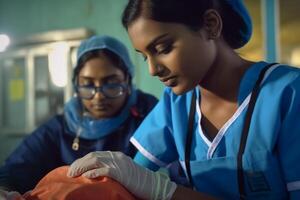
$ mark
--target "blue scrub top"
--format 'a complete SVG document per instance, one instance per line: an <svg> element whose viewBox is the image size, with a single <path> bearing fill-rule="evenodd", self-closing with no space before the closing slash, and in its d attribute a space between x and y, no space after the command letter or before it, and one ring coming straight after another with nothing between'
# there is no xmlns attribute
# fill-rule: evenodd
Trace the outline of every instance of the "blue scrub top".
<svg viewBox="0 0 300 200"><path fill-rule="evenodd" d="M268 70L261 85L261 89L254 109L247 142L243 159L246 192L248 199L284 199L288 198L295 199L300 199L300 101L300 70L289 66L277 65ZM203 133L200 122L201 118L201 111L198 104L196 108L194 128L191 151L191 171L196 190L202 192L210 194L223 199L238 199L237 166L236 160L244 121L252 90L260 72L268 63L258 62L249 68L243 76L240 86L238 98L239 107L235 113L222 127L213 141L209 141ZM143 122L130 140L145 158L161 167L166 167L175 160L179 160L184 170L184 152L188 120L192 91L180 96L173 93L170 88L166 88L160 101ZM198 103L200 100L199 89L195 87ZM147 167L145 163L138 159L138 163Z"/></svg>

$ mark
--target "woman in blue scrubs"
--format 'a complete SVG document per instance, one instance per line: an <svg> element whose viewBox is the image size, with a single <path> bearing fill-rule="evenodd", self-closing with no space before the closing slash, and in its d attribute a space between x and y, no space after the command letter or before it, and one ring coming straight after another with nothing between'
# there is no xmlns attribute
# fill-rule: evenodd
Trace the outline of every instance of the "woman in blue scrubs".
<svg viewBox="0 0 300 200"><path fill-rule="evenodd" d="M64 113L55 116L36 130L26 138L19 146L7 159L4 165L0 169L0 187L8 191L15 191L23 193L34 188L38 181L50 171L58 167L65 165L69 165L75 160L93 151L103 151L107 150L116 151L120 151L133 158L138 150L128 141L141 122L154 106L158 100L152 95L143 92L135 88L132 82L134 67L130 59L125 45L115 38L108 36L94 36L81 43L77 52L77 61L74 68L73 79L73 84L76 95L65 105ZM0 199L2 199L6 192L0 190Z"/></svg>
<svg viewBox="0 0 300 200"><path fill-rule="evenodd" d="M211 197L226 199L300 199L300 70L286 65L247 61L239 56L234 50L245 45L250 39L252 31L251 20L241 0L130 0L123 14L123 24L127 30L134 48L143 55L148 64L150 74L159 78L166 86L160 101L137 130L130 141L140 150L134 161L118 152L96 152L74 162L69 172L70 176L82 175L93 178L102 175L109 175L117 180L139 197L145 199L205 199ZM176 160L179 160L194 189L185 188L171 181L161 173L148 170L145 167L155 171L160 167L165 167Z"/></svg>

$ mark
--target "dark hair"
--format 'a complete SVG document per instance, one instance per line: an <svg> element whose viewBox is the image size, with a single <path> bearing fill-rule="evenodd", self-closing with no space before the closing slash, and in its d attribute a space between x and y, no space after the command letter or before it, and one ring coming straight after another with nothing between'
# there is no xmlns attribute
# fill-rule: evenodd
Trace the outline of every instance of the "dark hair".
<svg viewBox="0 0 300 200"><path fill-rule="evenodd" d="M102 55L106 56L112 63L113 65L124 72L125 76L129 78L129 85L131 85L132 78L129 72L128 73L128 68L125 64L123 60L117 55L113 52L107 49L97 49L88 52L82 55L80 59L78 60L77 65L74 70L73 73L72 81L75 86L77 83L77 77L79 73L87 61L91 60L91 59L100 57Z"/></svg>
<svg viewBox="0 0 300 200"><path fill-rule="evenodd" d="M129 0L129 1L123 13L122 20L123 26L128 30L128 26L138 18L142 16L152 20L169 23L179 23L184 25L194 30L199 30L203 24L202 17L206 10L210 9L214 9L218 11L222 18L223 22L223 27L222 34L226 42L234 49L239 48L245 44L242 34L241 29L244 30L245 26L242 19L237 13L233 11L230 5L226 1L222 0Z"/></svg>

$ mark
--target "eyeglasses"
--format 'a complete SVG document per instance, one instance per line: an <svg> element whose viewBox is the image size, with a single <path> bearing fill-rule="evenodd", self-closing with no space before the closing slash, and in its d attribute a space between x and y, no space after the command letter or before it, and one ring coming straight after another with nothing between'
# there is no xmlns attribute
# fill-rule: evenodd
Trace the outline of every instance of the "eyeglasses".
<svg viewBox="0 0 300 200"><path fill-rule="evenodd" d="M80 97L84 99L92 99L95 95L97 92L101 92L105 97L110 98L116 98L121 96L127 91L128 85L126 84L122 84L118 83L120 84L106 84L99 87L91 86L77 86L76 89L79 96Z"/></svg>

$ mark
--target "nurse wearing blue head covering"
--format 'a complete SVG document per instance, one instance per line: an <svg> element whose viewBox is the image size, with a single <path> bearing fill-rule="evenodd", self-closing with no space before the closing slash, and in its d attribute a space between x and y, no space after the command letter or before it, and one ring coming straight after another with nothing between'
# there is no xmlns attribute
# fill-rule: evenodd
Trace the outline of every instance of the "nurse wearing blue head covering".
<svg viewBox="0 0 300 200"><path fill-rule="evenodd" d="M10 191L13 190L23 193L32 189L39 180L50 171L57 167L70 164L75 160L93 151L105 150L120 151L129 156L134 157L136 150L129 140L133 133L144 118L157 102L157 99L153 96L136 89L132 84L132 80L134 67L130 60L126 47L118 40L109 36L94 36L82 42L78 49L77 62L74 68L73 79L73 84L76 95L66 104L63 114L55 116L50 120L42 125L23 141L19 146L7 159L4 165L0 169L0 187Z"/></svg>
<svg viewBox="0 0 300 200"><path fill-rule="evenodd" d="M131 138L131 142L138 148L139 152L133 161L120 153L104 152L96 152L93 156L81 158L73 163L69 172L70 176L84 175L92 178L101 175L109 175L117 180L139 197L145 199L206 199L212 197L226 199L300 199L300 70L286 65L266 63L262 61L255 63L241 58L234 50L243 46L249 41L252 31L250 18L241 0L130 0L123 14L123 23L128 32L135 49L143 55L148 62L150 74L157 77L167 86L159 102ZM193 190L180 186L160 173L151 171L141 166L155 170L159 167L165 167L176 160L180 161L186 175L193 186ZM126 174L130 174L132 178L124 178Z"/></svg>

